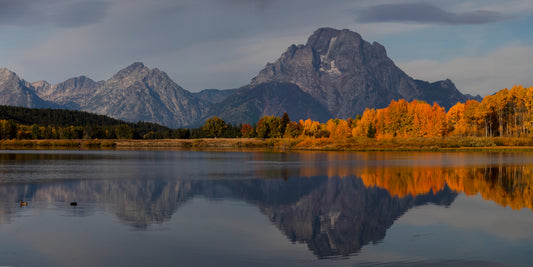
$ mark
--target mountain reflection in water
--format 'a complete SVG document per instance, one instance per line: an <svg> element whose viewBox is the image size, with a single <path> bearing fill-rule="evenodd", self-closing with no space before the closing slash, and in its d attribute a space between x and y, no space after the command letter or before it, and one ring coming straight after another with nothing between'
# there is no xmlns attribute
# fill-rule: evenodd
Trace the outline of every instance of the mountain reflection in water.
<svg viewBox="0 0 533 267"><path fill-rule="evenodd" d="M376 187L366 188L361 179L353 177L313 177L311 178L292 178L287 180L201 181L180 181L172 182L161 180L75 181L47 184L4 185L0 187L1 202L16 199L25 199L37 203L47 201L67 203L74 199L80 203L97 203L104 206L124 223L141 230L153 223L162 223L170 219L173 213L193 197L199 195L213 199L239 199L255 205L293 242L305 242L314 253L321 257L337 255L347 255L358 251L363 245L383 239L387 230L394 221L411 207L431 203L442 205L450 205L457 194L446 188L435 194L432 192L414 197L409 195L401 198L393 197L385 190ZM89 208L73 215L86 216L92 212ZM11 210L2 210L3 217L18 210L12 206Z"/></svg>
<svg viewBox="0 0 533 267"><path fill-rule="evenodd" d="M201 196L210 199L232 199L241 200L256 206L279 229L293 242L304 242L315 255L321 258L339 255L349 255L360 251L363 246L383 240L389 227L401 216L413 207L430 204L450 206L460 192L469 195L478 194L501 205L516 208L532 208L532 165L491 164L483 167L473 166L448 166L444 164L436 166L406 166L401 161L387 165L378 165L375 159L354 159L352 154L337 154L334 159L328 158L330 154L304 154L296 158L277 158L273 160L264 155L252 154L247 169L255 179L215 179L225 175L223 171L214 175L209 179L173 179L166 177L159 179L132 178L128 179L100 179L28 180L17 182L12 179L4 179L0 184L0 203L10 203L23 199L33 203L50 203L54 205L65 205L71 201L94 204L84 205L70 210L72 216L87 216L102 208L115 215L120 221L138 230L149 229L150 224L160 224L170 220L173 214L195 196ZM13 205L0 205L1 222L8 220L21 209ZM15 156L4 156L1 160L8 161ZM68 158L56 155L54 160ZM73 159L90 160L87 156ZM30 160L44 160L38 157ZM260 168L253 164L261 164Z"/></svg>

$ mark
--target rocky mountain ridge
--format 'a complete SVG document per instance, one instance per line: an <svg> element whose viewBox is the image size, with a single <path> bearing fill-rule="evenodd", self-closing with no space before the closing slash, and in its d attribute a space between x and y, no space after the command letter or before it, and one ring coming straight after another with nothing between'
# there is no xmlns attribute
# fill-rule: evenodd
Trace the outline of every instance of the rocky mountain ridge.
<svg viewBox="0 0 533 267"><path fill-rule="evenodd" d="M366 108L381 108L387 106L391 100L404 99L410 101L416 99L431 103L436 102L447 108L458 102L462 102L475 97L461 94L449 79L431 83L413 79L396 66L387 56L385 48L380 44L367 42L357 33L347 30L321 28L314 32L305 45L292 45L273 63L268 63L250 83L238 89L223 90L211 89L196 93L189 92L170 79L166 73L156 68L150 69L138 61L118 72L108 80L97 82L85 76L72 78L55 85L42 81L31 83L25 81L7 69L0 69L0 104L16 106L44 108L62 108L86 111L134 122L143 121L158 123L174 128L183 127L197 127L210 117L218 116L230 123L256 123L261 116L270 115L280 116L286 111L292 120L309 118L323 122L331 118L350 118L362 113Z"/></svg>
<svg viewBox="0 0 533 267"><path fill-rule="evenodd" d="M46 101L40 98L35 92L34 88L27 82L17 76L17 74L5 68L0 68L0 105L24 106L30 108L37 108L42 107L47 108L58 107L54 103Z"/></svg>
<svg viewBox="0 0 533 267"><path fill-rule="evenodd" d="M158 123L175 128L189 125L198 120L206 112L207 106L204 102L193 96L190 92L185 90L169 78L167 74L156 68L152 69L147 68L144 64L137 62L122 70L98 87L95 93L86 104L81 109L129 121L145 121Z"/></svg>
<svg viewBox="0 0 533 267"><path fill-rule="evenodd" d="M345 119L360 114L368 107L380 108L385 107L393 100L402 98L411 101L415 99L426 101L430 103L435 102L447 108L460 101L465 102L469 97L460 93L452 82L448 80L431 83L413 79L395 65L387 55L385 48L377 42L370 43L364 40L358 33L347 30L338 30L330 28L322 28L315 31L309 38L306 45L292 45L273 63L268 63L264 69L252 80L252 85L273 81L294 83L324 105L334 117Z"/></svg>

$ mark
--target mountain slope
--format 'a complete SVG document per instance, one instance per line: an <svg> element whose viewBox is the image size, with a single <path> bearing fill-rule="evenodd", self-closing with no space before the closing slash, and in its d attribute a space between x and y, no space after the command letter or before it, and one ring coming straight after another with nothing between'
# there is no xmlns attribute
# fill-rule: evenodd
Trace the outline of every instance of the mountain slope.
<svg viewBox="0 0 533 267"><path fill-rule="evenodd" d="M159 123L174 128L190 125L200 118L206 106L203 102L193 96L170 79L167 74L157 69L150 70L141 63L135 63L120 71L104 83L86 105L81 107L82 110L92 112L130 121L145 121Z"/></svg>
<svg viewBox="0 0 533 267"><path fill-rule="evenodd" d="M205 102L212 103L219 103L223 101L233 94L238 90L236 89L226 89L222 90L218 89L206 89L199 92L193 92L192 94Z"/></svg>
<svg viewBox="0 0 533 267"><path fill-rule="evenodd" d="M158 123L175 128L192 125L200 118L208 107L204 102L182 88L169 78L167 74L157 69L148 69L143 63L137 62L121 70L106 81L96 82L84 76L73 78L56 85L50 85L43 81L32 83L36 90L42 98L53 101L66 107L109 116L119 119L132 122L142 121Z"/></svg>
<svg viewBox="0 0 533 267"><path fill-rule="evenodd" d="M282 116L284 112L287 112L292 120L308 119L309 118L320 121L326 121L331 117L328 111L318 102L307 93L302 91L297 85L289 83L268 82L260 84L256 86L242 88L222 102L214 107L212 114L215 114L224 120L231 123L255 123L263 116Z"/></svg>
<svg viewBox="0 0 533 267"><path fill-rule="evenodd" d="M459 101L466 101L467 97L460 93L449 80L431 83L415 80L399 69L387 55L384 47L376 42L371 44L362 39L359 34L348 30L339 30L328 28L322 28L316 31L309 38L306 45L293 45L273 63L269 63L251 82L252 86L267 82L273 81L294 83L326 107L334 117L343 118L352 117L363 112L367 107L378 108L387 106L391 100L403 98L409 101L416 99L430 102L434 101L447 108Z"/></svg>
<svg viewBox="0 0 533 267"><path fill-rule="evenodd" d="M32 86L27 82L20 78L13 72L5 68L0 68L0 105L5 105L25 107L32 108L42 108L59 107L51 102L45 101L38 96Z"/></svg>
<svg viewBox="0 0 533 267"><path fill-rule="evenodd" d="M85 76L80 76L78 77L69 79L56 85L51 85L44 81L39 81L31 84L37 93L42 99L56 103L74 109L78 109L82 106L86 105L90 98L94 96L98 87L102 86L104 82L96 82Z"/></svg>

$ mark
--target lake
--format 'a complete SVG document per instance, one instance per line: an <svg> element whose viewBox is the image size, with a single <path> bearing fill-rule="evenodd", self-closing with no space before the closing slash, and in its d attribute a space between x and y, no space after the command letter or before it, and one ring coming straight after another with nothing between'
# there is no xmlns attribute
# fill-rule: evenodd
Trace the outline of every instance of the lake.
<svg viewBox="0 0 533 267"><path fill-rule="evenodd" d="M255 152L59 150L55 151L0 151L0 266L361 266L399 265L410 266L442 265L467 266L531 265L533 258L533 153L381 153L305 152L301 153Z"/></svg>

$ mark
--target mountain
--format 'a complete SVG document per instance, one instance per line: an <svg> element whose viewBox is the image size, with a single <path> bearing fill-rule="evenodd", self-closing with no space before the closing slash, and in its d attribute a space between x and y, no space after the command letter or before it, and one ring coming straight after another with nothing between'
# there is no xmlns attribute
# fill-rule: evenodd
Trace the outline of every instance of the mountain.
<svg viewBox="0 0 533 267"><path fill-rule="evenodd" d="M58 104L66 108L80 110L108 116L122 120L133 122L142 121L157 123L174 128L192 125L201 118L208 106L200 99L194 96L170 79L166 73L156 68L150 69L140 62L136 62L120 71L106 81L96 82L84 76L70 79L56 85L51 85L44 81L32 83L33 88L41 98Z"/></svg>
<svg viewBox="0 0 533 267"><path fill-rule="evenodd" d="M196 97L206 102L213 103L219 103L223 101L233 94L238 90L236 89L227 89L223 90L217 89L206 89L199 92L193 92L192 94Z"/></svg>
<svg viewBox="0 0 533 267"><path fill-rule="evenodd" d="M57 105L42 99L38 96L32 86L27 82L17 76L17 74L5 68L0 68L0 105L5 105L25 107L33 108L34 107L46 108L57 107Z"/></svg>
<svg viewBox="0 0 533 267"><path fill-rule="evenodd" d="M460 93L452 82L448 80L431 83L413 79L395 65L393 61L387 56L385 48L377 42L371 44L363 39L358 33L347 30L339 30L328 28L322 28L316 31L309 38L305 45L292 45L273 63L268 63L264 69L252 80L251 87L267 82L284 82L296 84L305 92L321 103L334 117L341 118L353 117L357 114L361 114L366 108L379 108L386 107L390 102L401 98L411 101L415 99L426 101L430 103L435 101L447 109L459 101L464 102L469 98Z"/></svg>
<svg viewBox="0 0 533 267"><path fill-rule="evenodd" d="M212 113L226 121L232 123L255 123L263 116L282 116L284 112L287 112L293 121L310 118L314 120L323 121L327 121L331 116L325 108L309 94L301 90L297 85L290 83L268 82L254 86L242 88L225 100L214 106ZM207 115L205 119L211 115Z"/></svg>
<svg viewBox="0 0 533 267"><path fill-rule="evenodd" d="M129 121L143 121L159 123L167 126L176 128L190 125L199 120L209 106L194 96L190 92L185 90L170 79L166 73L156 69L149 69L141 63L137 62L120 71L108 80L98 87L95 93L86 104L80 107L82 110L99 114L104 114L112 117Z"/></svg>
<svg viewBox="0 0 533 267"><path fill-rule="evenodd" d="M90 98L94 96L98 87L102 86L104 82L96 82L85 76L80 76L78 77L69 79L56 85L51 85L45 81L40 81L30 84L35 88L36 94L43 99L49 101L62 105L72 109L78 109L83 106L86 105Z"/></svg>
<svg viewBox="0 0 533 267"><path fill-rule="evenodd" d="M54 107L86 111L109 116L131 122L142 121L159 123L172 128L185 127L196 127L203 124L210 117L217 116L231 123L256 123L261 116L270 115L280 116L286 111L292 120L311 119L324 122L331 118L349 118L361 114L367 108L382 108L388 106L391 100L404 99L410 101L417 99L431 103L436 102L446 108L469 99L482 99L460 93L450 79L431 83L411 78L393 63L382 44L366 42L357 32L327 28L320 28L312 34L305 45L292 45L273 63L268 63L250 83L238 89L221 90L211 89L195 93L189 92L170 79L166 73L156 68L150 69L139 62L133 64L118 72L108 80L97 82L85 76L76 77L55 85L42 81L31 83L26 82L7 69L0 69L0 104L17 106L43 108Z"/></svg>

